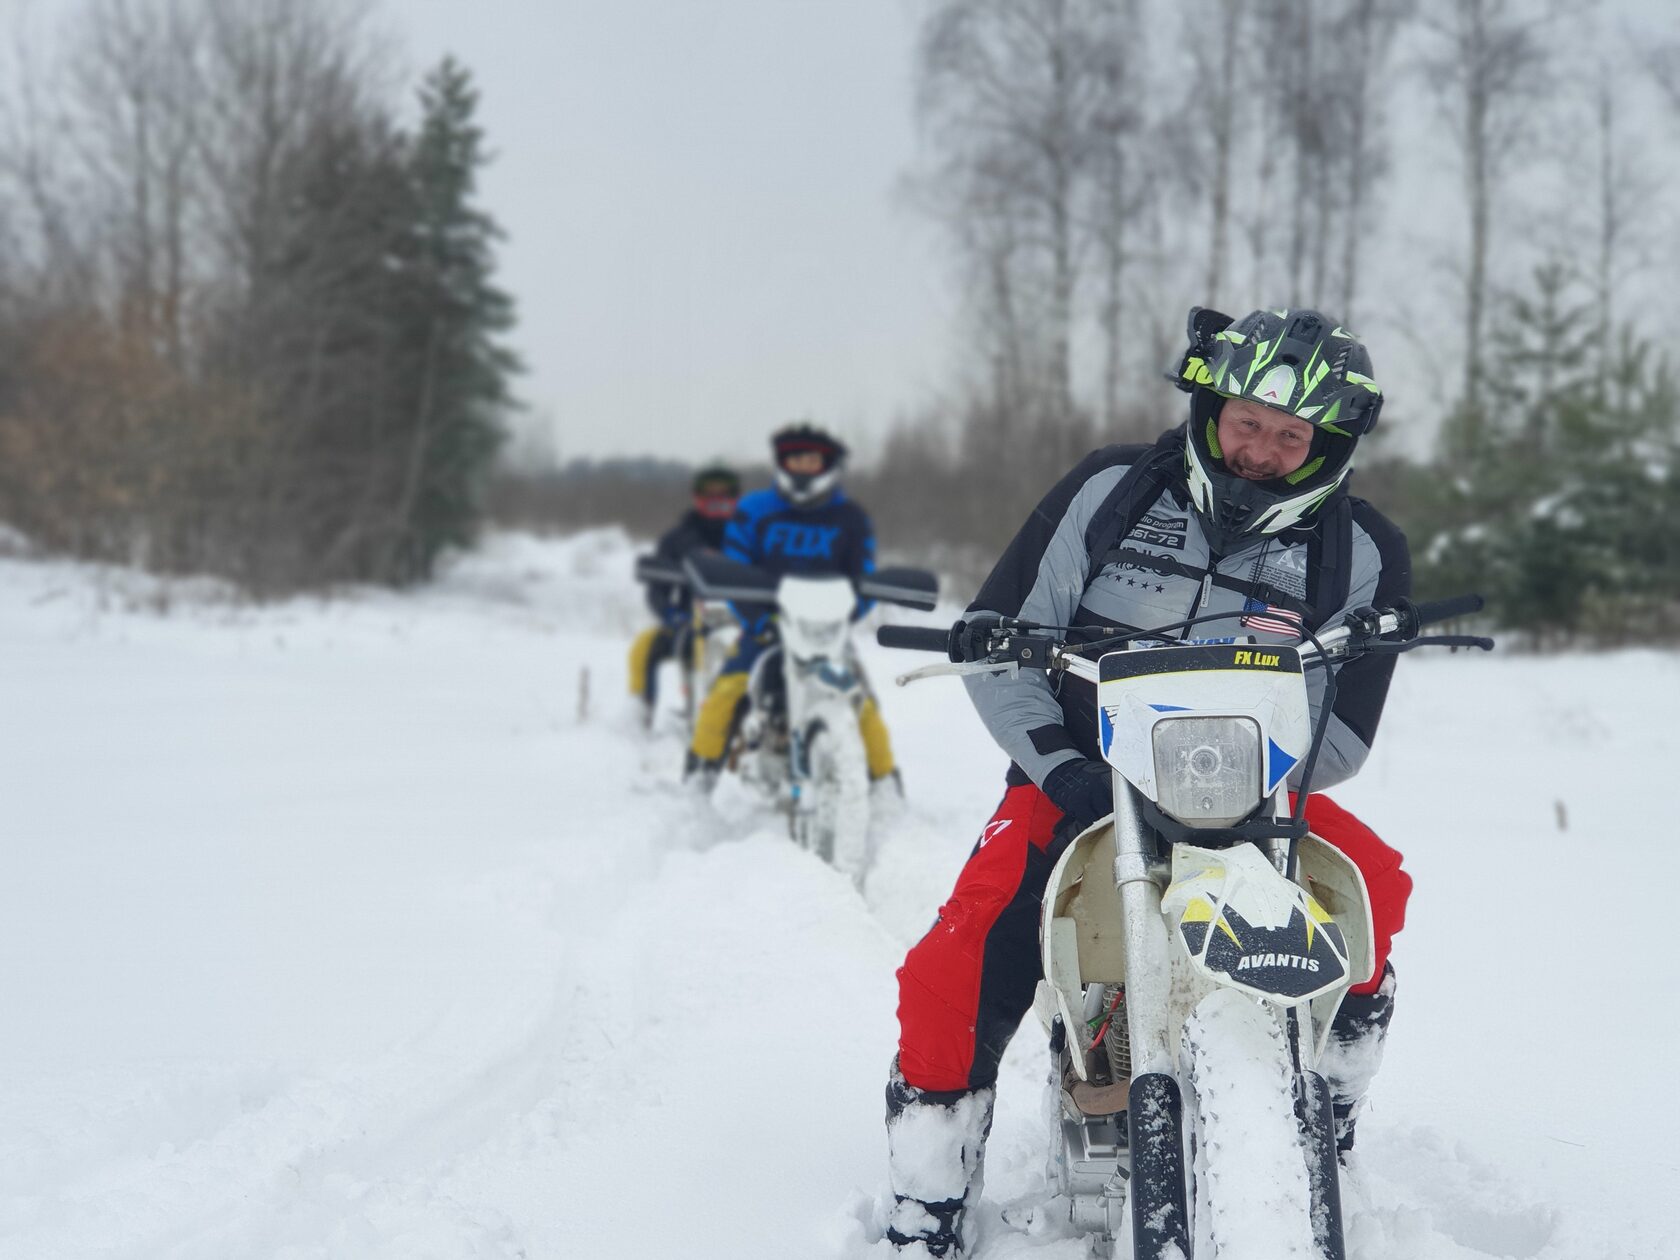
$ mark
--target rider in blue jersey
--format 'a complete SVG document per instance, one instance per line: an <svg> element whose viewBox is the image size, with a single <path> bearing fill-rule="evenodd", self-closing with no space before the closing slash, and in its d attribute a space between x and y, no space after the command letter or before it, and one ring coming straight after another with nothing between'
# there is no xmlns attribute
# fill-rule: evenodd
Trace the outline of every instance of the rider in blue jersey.
<svg viewBox="0 0 1680 1260"><path fill-rule="evenodd" d="M771 438L776 467L773 486L743 496L724 534L724 555L778 575L840 573L854 577L875 571L875 541L872 525L861 507L847 497L839 484L847 449L835 437L812 425L802 424L784 428ZM714 683L700 710L688 759L688 771L709 788L728 749L729 740L747 705L748 672L758 655L775 640L770 609L740 605L736 610L744 625L741 646ZM895 767L889 736L872 697L863 704L858 718L873 781L894 775ZM857 616L867 611L868 604L860 601Z"/></svg>

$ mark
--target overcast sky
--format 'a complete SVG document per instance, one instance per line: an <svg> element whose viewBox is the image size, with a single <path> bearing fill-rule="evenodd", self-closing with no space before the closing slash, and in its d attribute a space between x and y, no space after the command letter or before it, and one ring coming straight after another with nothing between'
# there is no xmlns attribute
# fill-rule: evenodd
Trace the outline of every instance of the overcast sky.
<svg viewBox="0 0 1680 1260"><path fill-rule="evenodd" d="M417 75L450 52L474 72L493 161L482 175L481 203L506 229L499 278L519 307L513 344L524 360L522 445L546 447L550 457L656 454L688 460L762 458L770 430L804 416L838 429L864 456L893 422L951 389L964 366L955 271L941 228L906 203L899 186L917 157L911 69L921 0L332 0L370 6ZM1680 113L1659 102L1640 64L1641 49L1680 38L1680 0L1516 0L1520 6L1566 5L1558 55L1547 71L1549 155L1507 179L1493 259L1503 281L1521 280L1542 242L1557 237L1557 208L1573 208L1584 228L1561 248L1591 250L1592 194L1578 160L1592 151L1593 26L1608 32L1631 115L1627 140L1650 212L1629 226L1642 251L1624 285L1624 311L1643 311L1651 328L1680 319L1680 287L1673 284ZM1455 152L1411 52L1391 57L1393 172L1373 213L1356 326L1371 344L1394 418L1417 453L1458 385L1458 355L1437 353L1442 330L1459 318L1455 282L1465 220ZM1161 67L1183 49L1184 15L1176 0L1145 0L1141 47ZM51 24L75 14L78 0L0 0L0 14ZM1280 298L1279 294L1222 294L1233 312ZM1222 300L1189 288L1162 298L1170 306Z"/></svg>
<svg viewBox="0 0 1680 1260"><path fill-rule="evenodd" d="M451 51L475 72L494 161L485 173L481 199L507 230L500 276L520 307L515 344L530 369L521 383L528 432L550 434L560 457L652 453L688 459L761 457L768 430L807 415L848 435L865 455L888 425L954 382L961 363L955 275L940 230L897 192L915 157L912 62L919 4L907 0L383 0L382 22L407 48L417 71ZM1392 59L1394 174L1373 214L1373 250L1357 325L1373 346L1394 412L1430 423L1456 390L1459 367L1427 345L1454 317L1453 260L1462 256L1463 213L1456 162L1436 108L1404 49ZM1680 33L1680 0L1581 0L1548 79L1567 108L1553 110L1547 127L1579 131L1574 147L1590 146L1590 25L1596 16L1614 36L1630 88L1651 95L1636 54L1647 35ZM1576 190L1542 169L1506 191L1531 208L1509 207L1496 251L1523 276L1536 216ZM1650 105L1637 135L1652 168L1668 171L1677 142L1676 118ZM1149 3L1144 47L1165 56L1184 37L1177 5ZM1643 230L1669 242L1677 221L1664 191ZM1415 424L1406 444L1421 453L1430 435ZM1657 285L1657 306L1676 307L1668 283ZM1276 295L1243 295L1244 305L1277 301ZM1667 245L1651 261L1672 268ZM1210 298L1185 290L1185 305Z"/></svg>
<svg viewBox="0 0 1680 1260"><path fill-rule="evenodd" d="M946 370L954 321L946 256L931 223L902 205L895 186L913 157L914 133L910 80L915 21L908 0L450 0L390 0L383 13L421 66L451 50L474 71L482 91L481 117L496 155L482 186L482 201L507 230L500 277L519 302L520 324L513 341L530 368L520 387L536 421L551 420L561 456L654 453L689 458L763 456L767 432L792 417L806 414L856 437L882 432L893 416L933 391Z"/></svg>

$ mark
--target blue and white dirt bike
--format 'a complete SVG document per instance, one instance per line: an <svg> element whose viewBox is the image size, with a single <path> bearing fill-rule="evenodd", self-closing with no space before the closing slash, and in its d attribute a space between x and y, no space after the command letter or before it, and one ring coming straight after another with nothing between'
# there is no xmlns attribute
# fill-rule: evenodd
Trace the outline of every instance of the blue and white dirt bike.
<svg viewBox="0 0 1680 1260"><path fill-rule="evenodd" d="M685 581L700 602L770 610L773 630L770 644L754 659L748 679L746 711L730 740L725 763L785 812L792 840L861 882L869 861L870 791L866 753L858 727L858 713L872 693L850 636L860 598L931 611L937 600L937 579L931 573L907 568L885 569L853 579L842 574L778 575L717 556L695 555L684 561Z"/></svg>
<svg viewBox="0 0 1680 1260"><path fill-rule="evenodd" d="M1330 1089L1319 1068L1342 996L1374 973L1371 915L1363 877L1347 856L1306 829L1304 802L1334 696L1334 674L1327 670L1319 724L1311 723L1306 671L1374 652L1400 652L1427 645L1492 648L1491 639L1419 635L1423 625L1479 610L1479 596L1358 614L1294 647L1262 644L1247 638L1162 642L1211 617L1145 632L1076 631L1003 618L990 627L980 659L962 660L963 622L947 630L886 626L878 632L884 646L946 651L951 661L911 672L900 683L940 674L1041 670L1096 686L1102 758L1113 768L1116 811L1075 838L1058 860L1044 894L1040 936L1044 975L1034 1004L1050 1038L1051 1189L1076 1228L1097 1236L1102 1253L1144 1260L1345 1260ZM1286 784L1299 765L1303 781L1293 810Z"/></svg>

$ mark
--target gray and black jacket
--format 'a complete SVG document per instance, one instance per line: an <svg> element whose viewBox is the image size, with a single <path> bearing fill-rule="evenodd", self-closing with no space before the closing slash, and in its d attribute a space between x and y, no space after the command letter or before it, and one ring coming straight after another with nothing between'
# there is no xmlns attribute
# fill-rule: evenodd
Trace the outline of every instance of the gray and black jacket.
<svg viewBox="0 0 1680 1260"><path fill-rule="evenodd" d="M1370 505L1339 490L1304 527L1254 541L1226 556L1214 557L1191 507L1179 464L1150 503L1119 503L1116 489L1132 465L1148 458L1169 463L1172 445L1182 449L1182 429L1151 446L1111 446L1088 455L1046 495L997 563L968 611L1025 618L1048 625L1111 626L1140 631L1211 613L1230 612L1234 616L1183 633L1197 635L1249 634L1266 643L1296 643L1297 635L1268 627L1288 624L1293 614L1313 630L1339 623L1347 612L1365 606L1385 607L1410 593L1410 562L1404 534ZM1015 677L979 675L966 679L969 693L989 731L1011 759L1010 784L1039 783L1054 766L1071 759L1098 756L1095 699L1089 686L1069 681L1058 691L1041 672L1025 671ZM1336 696L1312 787L1331 787L1356 773L1369 753L1388 690L1395 658L1374 654L1338 668ZM1308 674L1314 721L1320 712L1323 673ZM1127 511L1137 524L1118 537L1113 517Z"/></svg>

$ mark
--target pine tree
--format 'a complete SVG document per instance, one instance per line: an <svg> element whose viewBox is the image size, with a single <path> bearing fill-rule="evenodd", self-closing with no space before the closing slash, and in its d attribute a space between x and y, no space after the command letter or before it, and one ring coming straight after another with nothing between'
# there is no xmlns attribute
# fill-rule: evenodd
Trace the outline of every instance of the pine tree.
<svg viewBox="0 0 1680 1260"><path fill-rule="evenodd" d="M1611 644L1672 639L1680 603L1680 394L1668 362L1658 357L1651 346L1624 329L1609 359L1602 387L1589 402L1564 414L1560 428L1559 461L1565 469L1566 489L1560 500L1574 533L1584 578L1582 629L1597 642Z"/></svg>
<svg viewBox="0 0 1680 1260"><path fill-rule="evenodd" d="M1578 589L1548 514L1562 487L1559 462L1547 455L1556 445L1559 412L1581 396L1588 363L1574 336L1575 318L1567 270L1550 264L1536 269L1532 293L1510 295L1500 305L1483 367L1487 386L1475 402L1462 402L1443 426L1437 463L1440 479L1426 491L1427 514L1437 533L1423 546L1418 578L1421 590L1430 597L1474 589L1486 595L1503 625L1535 631L1546 622L1574 624L1579 611L1568 604L1567 593Z"/></svg>
<svg viewBox="0 0 1680 1260"><path fill-rule="evenodd" d="M406 335L417 373L416 414L406 490L408 528L392 564L392 576L401 582L426 578L443 548L470 544L479 522L481 484L505 437L503 420L514 404L509 383L520 364L499 339L514 323L512 300L493 281L495 243L502 234L493 220L476 205L476 175L485 162L482 131L474 119L479 98L468 71L448 57L425 77L420 92L422 119L409 162L418 208L411 255L406 261L415 292Z"/></svg>
<svg viewBox="0 0 1680 1260"><path fill-rule="evenodd" d="M1571 300L1571 283L1562 268L1537 270L1533 295L1508 301L1493 337L1486 415L1477 424L1444 431L1436 482L1424 488L1421 516L1434 528L1419 547L1419 593L1431 597L1471 588L1483 591L1502 626L1527 632L1535 647L1562 646L1579 640L1607 644L1671 639L1680 609L1680 399L1674 376L1649 345L1624 331L1612 356L1601 355L1602 336L1586 302Z"/></svg>
<svg viewBox="0 0 1680 1260"><path fill-rule="evenodd" d="M269 237L241 292L215 322L205 360L217 374L238 384L254 413L244 460L260 470L231 506L231 556L222 564L255 589L278 591L324 581L391 581L391 558L409 530L404 504L415 378L403 333L413 289L398 260L407 252L417 214L408 169L408 140L383 118L346 115L317 121L276 167L275 183L287 213Z"/></svg>

